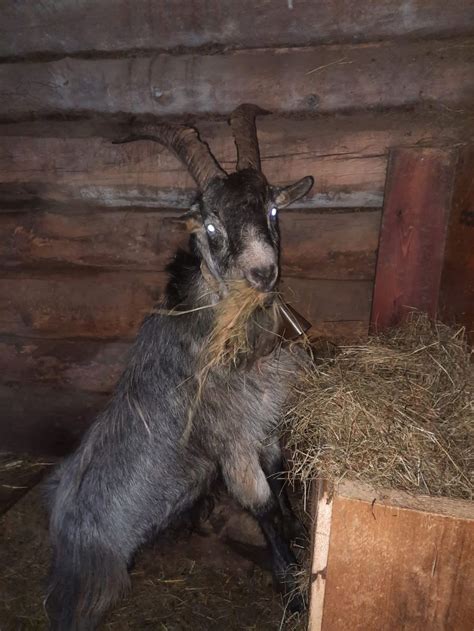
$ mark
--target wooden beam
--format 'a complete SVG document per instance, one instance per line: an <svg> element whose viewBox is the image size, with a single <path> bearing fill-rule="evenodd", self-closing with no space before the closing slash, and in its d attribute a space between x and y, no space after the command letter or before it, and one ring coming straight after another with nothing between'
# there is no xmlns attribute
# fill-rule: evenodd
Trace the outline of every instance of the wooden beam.
<svg viewBox="0 0 474 631"><path fill-rule="evenodd" d="M353 340L367 335L368 331L373 285L373 281L341 281L293 278L283 277L281 286L284 297L313 324L311 331L312 335L340 341L347 340Z"/></svg>
<svg viewBox="0 0 474 631"><path fill-rule="evenodd" d="M55 339L7 335L0 335L0 366L1 382L16 386L39 385L49 386L53 390L63 388L93 393L111 393L126 364L127 354L131 345L131 340ZM333 340L353 341L367 335L367 321L348 320L335 322L314 322L313 334Z"/></svg>
<svg viewBox="0 0 474 631"><path fill-rule="evenodd" d="M474 520L474 506L473 501L441 496L442 497L415 494L397 489L381 488L375 488L369 483L351 479L344 479L337 486L337 495L345 498L349 498L363 502L372 506L375 502L388 504L393 507L427 513L434 513L441 516L452 517L459 519Z"/></svg>
<svg viewBox="0 0 474 631"><path fill-rule="evenodd" d="M453 42L447 40L406 42L402 47L398 42L272 50L264 49L230 52L217 55L150 55L125 58L83 59L66 57L50 62L0 64L0 118L14 119L58 114L127 113L163 116L228 114L241 102L254 102L273 112L317 114L345 112L370 108L397 108L423 104L438 108L472 109L474 47L472 38Z"/></svg>
<svg viewBox="0 0 474 631"><path fill-rule="evenodd" d="M1 335L0 340L0 372L2 381L11 385L24 386L28 384L47 385L53 389L62 388L86 392L111 393L125 366L127 356L131 343L127 341L107 341L88 339L79 340L75 339L55 340Z"/></svg>
<svg viewBox="0 0 474 631"><path fill-rule="evenodd" d="M250 47L300 45L341 41L349 42L399 37L418 37L456 35L472 32L474 13L472 2L468 0L454 0L448 4L438 0L413 0L395 5L389 0L365 0L363 5L348 3L344 0L299 0L295 2L276 2L269 0L257 3L252 0L182 0L162 1L134 0L133 6L126 0L115 0L112 11L109 5L91 0L63 0L59 2L8 3L2 10L2 32L16 36L0 38L0 55L66 54L96 51L132 51L140 49L156 50L211 46Z"/></svg>
<svg viewBox="0 0 474 631"><path fill-rule="evenodd" d="M63 202L64 212L28 212L0 213L0 262L8 268L35 267L39 264L56 267L67 266L80 266L149 271L163 271L178 247L186 247L189 237L177 212L137 209L132 212L122 209L104 211L98 208L69 211L67 202ZM281 211L279 220L282 240L282 273L286 276L340 280L372 280L375 273L375 261L381 212L375 209L356 212L335 208L332 212L300 211Z"/></svg>
<svg viewBox="0 0 474 631"><path fill-rule="evenodd" d="M51 202L59 202L58 209L76 210L75 202L91 203L94 209L100 205L186 208L195 193L195 186L181 163L169 152L155 143L139 142L114 146L110 139L122 137L128 133L129 126L103 121L21 123L0 126L0 209L40 207L51 210ZM315 184L308 197L300 202L300 207L381 207L383 200L387 155L389 146L453 144L474 139L474 119L446 112L441 115L416 115L412 113L360 115L333 119L296 120L271 116L259 118L258 129L263 169L270 182L277 184L287 183L309 174L315 176ZM235 148L227 123L199 121L198 125L201 135L223 166L230 171L235 168Z"/></svg>
<svg viewBox="0 0 474 631"><path fill-rule="evenodd" d="M0 383L0 399L2 403L2 414L0 426L0 443L2 450L33 455L62 456L71 451L77 444L82 435L96 415L105 405L109 397L107 393L87 392L71 389L52 388L51 385L21 385Z"/></svg>
<svg viewBox="0 0 474 631"><path fill-rule="evenodd" d="M9 272L0 279L0 334L39 338L60 339L76 337L98 339L133 338L144 316L150 312L163 290L168 276L162 272L106 271L88 268L80 270L64 270L59 272L50 270ZM350 280L346 281L290 278L283 277L282 288L285 296L314 326L314 333L325 336L354 337L354 331L367 333L372 289L372 280Z"/></svg>
<svg viewBox="0 0 474 631"><path fill-rule="evenodd" d="M73 337L105 339L134 336L142 319L150 311L164 289L167 278L163 272L107 272L94 269L79 271L47 272L23 272L9 273L0 278L0 333L59 339Z"/></svg>
<svg viewBox="0 0 474 631"><path fill-rule="evenodd" d="M313 524L313 532L312 545L313 555L311 564L310 599L310 606L308 628L312 631L321 631L323 627L323 616L329 551L334 493L334 485L325 480L317 480L315 498L315 520Z"/></svg>
<svg viewBox="0 0 474 631"><path fill-rule="evenodd" d="M392 151L390 156L377 262L371 320L372 327L377 330L396 325L411 308L428 313L430 317L437 317L439 294L457 156L453 150L426 148L397 148Z"/></svg>
<svg viewBox="0 0 474 631"><path fill-rule="evenodd" d="M471 145L460 150L457 164L448 234L440 292L440 313L443 319L449 322L455 322L466 327L468 338L474 345L474 146Z"/></svg>

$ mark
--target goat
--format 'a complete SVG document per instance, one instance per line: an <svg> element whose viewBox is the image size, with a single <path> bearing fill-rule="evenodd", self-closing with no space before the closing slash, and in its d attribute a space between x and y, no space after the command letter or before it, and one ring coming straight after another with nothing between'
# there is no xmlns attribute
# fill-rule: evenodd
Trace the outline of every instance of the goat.
<svg viewBox="0 0 474 631"><path fill-rule="evenodd" d="M191 126L141 124L126 141L145 139L156 141L170 149L185 163L201 192L185 217L190 233L190 251L178 251L169 267L170 277L161 306L144 320L125 369L108 406L89 428L76 452L63 460L46 485L49 504L52 559L46 607L53 631L82 631L96 629L108 609L129 587L128 568L137 549L154 533L161 531L207 492L219 474L236 500L256 517L271 550L274 574L288 592L292 589L292 569L295 559L285 535L295 518L276 474L282 470L282 458L278 439L272 438L297 360L287 348L274 349L255 363L211 370L194 411L188 439L183 441L189 409L196 399L196 370L213 325L213 310L203 306L220 301L232 279L242 279L261 292L267 292L270 301L279 277L279 245L278 210L308 193L314 181L310 176L284 188L270 186L261 171L255 119L262 111L254 105L241 105L231 115L230 123L238 154L237 170L227 175ZM296 610L303 605L296 595L289 605ZM172 310L180 317L169 317Z"/></svg>

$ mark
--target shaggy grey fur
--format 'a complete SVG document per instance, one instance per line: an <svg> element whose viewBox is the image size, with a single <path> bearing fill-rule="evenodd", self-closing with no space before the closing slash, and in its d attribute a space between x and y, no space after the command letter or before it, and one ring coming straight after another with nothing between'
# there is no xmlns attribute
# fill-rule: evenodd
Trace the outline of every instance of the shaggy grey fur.
<svg viewBox="0 0 474 631"><path fill-rule="evenodd" d="M295 560L284 535L284 524L292 519L290 508L277 480L272 477L281 467L280 446L274 432L298 360L280 344L268 355L237 368L211 371L195 413L189 438L183 442L189 409L196 397L198 359L207 342L214 318L212 309L193 310L219 301L219 294L202 276L201 265L204 260L222 288L228 279L245 277L261 289L272 290L277 277L266 269L279 260L279 239L277 219L271 213L281 191L270 187L261 173L248 169L211 182L191 210L194 226L189 253L178 253L170 267L170 281L160 308L181 311L181 315L169 316L160 311L149 316L142 325L125 370L108 405L87 432L76 452L64 461L49 480L50 528L53 556L49 589L46 602L52 629L63 631L89 631L97 626L106 611L129 587L128 567L137 549L153 534L159 532L209 490L217 477L221 475L230 493L258 519L273 553L275 576L291 591L291 566ZM306 185L284 190L287 202L305 193L313 182L308 179ZM249 261L244 252L258 252L259 260ZM217 234L207 232L208 223L215 224ZM295 608L302 605L295 597L290 604Z"/></svg>

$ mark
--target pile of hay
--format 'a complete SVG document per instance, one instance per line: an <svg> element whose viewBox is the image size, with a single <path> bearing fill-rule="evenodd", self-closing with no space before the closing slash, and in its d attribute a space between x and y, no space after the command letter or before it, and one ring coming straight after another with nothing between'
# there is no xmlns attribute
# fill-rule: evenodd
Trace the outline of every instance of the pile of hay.
<svg viewBox="0 0 474 631"><path fill-rule="evenodd" d="M433 323L420 314L413 314L404 325L385 334L369 338L363 345L340 347L332 357L323 359L305 372L296 386L295 393L284 422L290 453L290 479L306 483L318 476L335 481L348 477L368 482L380 488L393 488L426 494L470 499L473 495L474 395L471 355L462 330L456 330L440 323Z"/></svg>

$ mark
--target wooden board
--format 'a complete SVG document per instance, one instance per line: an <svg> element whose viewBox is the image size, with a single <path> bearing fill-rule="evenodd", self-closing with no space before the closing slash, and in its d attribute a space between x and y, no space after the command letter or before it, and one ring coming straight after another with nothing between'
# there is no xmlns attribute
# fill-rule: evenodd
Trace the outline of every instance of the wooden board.
<svg viewBox="0 0 474 631"><path fill-rule="evenodd" d="M229 52L217 55L149 55L126 58L83 59L67 57L49 62L1 64L0 69L0 118L14 119L55 114L127 113L166 116L192 114L228 114L241 102L254 102L273 112L317 114L356 111L366 108L394 108L425 104L433 107L472 110L474 48L472 39L407 42L401 47L397 42L290 49L264 49Z"/></svg>
<svg viewBox="0 0 474 631"><path fill-rule="evenodd" d="M14 273L9 273L0 278L0 333L34 337L67 338L71 337L102 338L133 337L144 316L150 311L162 292L166 282L165 274L158 272L106 272L92 269L72 272Z"/></svg>
<svg viewBox="0 0 474 631"><path fill-rule="evenodd" d="M310 594L310 605L308 619L308 631L320 631L322 627L325 594L326 588L328 558L331 532L332 510L334 495L334 486L326 480L316 480L314 484L314 490L311 507L314 511L312 529L312 548Z"/></svg>
<svg viewBox="0 0 474 631"><path fill-rule="evenodd" d="M52 340L37 338L28 338L2 335L0 339L0 372L3 382L12 385L42 384L49 385L52 389L63 388L89 392L110 393L113 389L123 370L131 344L125 341L77 340Z"/></svg>
<svg viewBox="0 0 474 631"><path fill-rule="evenodd" d="M321 336L334 340L353 339L367 336L373 288L373 281L341 281L292 278L283 278L281 284L284 297L313 324L311 333L316 336Z"/></svg>
<svg viewBox="0 0 474 631"><path fill-rule="evenodd" d="M415 511L474 521L474 505L472 501L445 497L435 497L424 495L416 495L412 493L395 489L375 488L368 483L349 479L345 479L337 485L337 495L343 497L369 503L372 507L376 503L380 503L403 509L407 509Z"/></svg>
<svg viewBox="0 0 474 631"><path fill-rule="evenodd" d="M52 388L51 385L8 385L0 383L1 418L0 429L0 444L4 451L42 455L62 456L73 449L84 432L96 415L106 405L109 395L95 392L86 392L73 389Z"/></svg>
<svg viewBox="0 0 474 631"><path fill-rule="evenodd" d="M31 384L49 385L53 391L57 388L67 388L85 392L110 393L116 384L126 364L128 353L131 345L131 341L122 341L63 339L47 339L0 335L0 366L1 382L9 385L24 386ZM367 321L349 321L315 323L313 334L328 337L332 340L339 339L349 341L367 335Z"/></svg>
<svg viewBox="0 0 474 631"><path fill-rule="evenodd" d="M195 186L181 163L157 143L139 142L123 145L112 145L110 139L125 137L129 128L126 124L112 124L106 121L57 122L56 121L0 125L0 208L6 210L35 207L51 209L51 202L66 202L59 205L59 209L75 209L74 200L112 206L144 206L185 208L195 194ZM293 120L270 116L258 118L258 129L263 169L270 182L277 184L290 182L308 174L315 176L315 184L309 196L299 204L302 208L316 207L353 206L378 207L382 206L388 148L397 145L454 144L474 138L474 119L445 112L437 116L408 113L360 115L335 119ZM227 122L198 122L201 138L207 141L223 167L231 171L235 168L235 148Z"/></svg>
<svg viewBox="0 0 474 631"><path fill-rule="evenodd" d="M458 156L451 211L444 261L440 292L440 313L444 320L465 326L470 342L474 344L474 176L474 147L470 146L461 150Z"/></svg>
<svg viewBox="0 0 474 631"><path fill-rule="evenodd" d="M83 205L71 212L66 201L62 205L65 212L32 211L0 214L0 261L7 267L15 268L40 264L58 267L77 266L120 268L142 270L163 271L178 247L187 246L188 236L183 221L178 220L180 213L176 211L138 209L132 212L120 209L105 212L99 207Z"/></svg>
<svg viewBox="0 0 474 631"><path fill-rule="evenodd" d="M301 0L284 2L243 0L237 3L233 0L175 0L171 2L136 0L132 4L127 0L116 0L112 9L109 5L93 0L64 0L55 3L31 2L13 2L6 5L2 12L2 31L4 35L0 40L0 56L31 55L37 52L45 54L59 54L98 51L133 51L137 49L171 49L218 45L228 47L251 47L293 45L336 41L375 40L400 36L455 35L471 32L474 19L473 4L467 0L454 0L448 5L440 0L415 0L399 3L395 8L391 0L365 0L363 4L349 4L343 0Z"/></svg>
<svg viewBox="0 0 474 631"><path fill-rule="evenodd" d="M0 443L3 449L60 455L69 450L96 413L104 404L124 366L130 341L115 341L116 336L133 337L144 315L153 305L157 287L165 275L159 272L108 272L93 269L79 273L49 271L42 274L10 273L0 281L0 330L4 333L0 337L0 395L2 415L0 426ZM284 294L314 325L311 333L331 338L351 340L367 334L372 282L299 279L284 279Z"/></svg>
<svg viewBox="0 0 474 631"><path fill-rule="evenodd" d="M100 271L96 269L58 272L46 271L41 273L25 272L11 272L0 278L0 334L59 339L75 337L108 339L119 338L133 338L144 316L149 313L165 286L166 274L159 272ZM282 283L284 296L314 324L314 332L321 335L334 334L338 337L367 330L372 290L372 280L350 280L346 281L288 278L284 278Z"/></svg>
<svg viewBox="0 0 474 631"><path fill-rule="evenodd" d="M428 313L430 317L436 317L438 307L439 293L456 163L456 153L450 150L427 148L397 148L392 152L388 169L386 190L379 245L371 322L374 330L381 330L399 323L410 309L415 309Z"/></svg>
<svg viewBox="0 0 474 631"><path fill-rule="evenodd" d="M426 504L417 509L415 500L407 507L392 501L390 494L383 500L374 492L367 498L360 499L353 489L348 492L343 490L334 496L330 532L330 542L321 630L326 631L365 631L375 629L418 631L423 628L432 631L471 631L474 620L474 509L472 503L462 502L448 501L446 514L446 500L431 498L429 510ZM440 513L437 509L438 503L444 508ZM310 631L317 631L318 627L314 626Z"/></svg>
<svg viewBox="0 0 474 631"><path fill-rule="evenodd" d="M28 212L0 213L0 263L10 268L42 264L52 266L95 266L126 269L163 271L178 247L187 246L188 234L177 212L137 209L132 212L122 209L106 211L93 207L68 213L68 205L64 201L64 212ZM281 212L279 220L282 240L282 272L286 277L369 280L374 278L380 218L380 211L375 209L356 212L335 209L331 212L301 211Z"/></svg>

